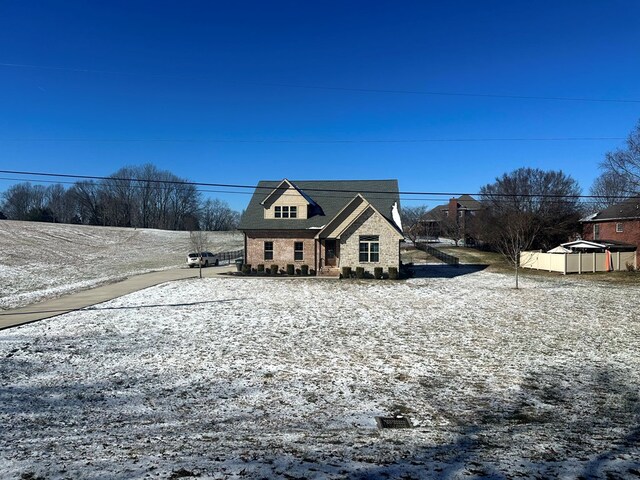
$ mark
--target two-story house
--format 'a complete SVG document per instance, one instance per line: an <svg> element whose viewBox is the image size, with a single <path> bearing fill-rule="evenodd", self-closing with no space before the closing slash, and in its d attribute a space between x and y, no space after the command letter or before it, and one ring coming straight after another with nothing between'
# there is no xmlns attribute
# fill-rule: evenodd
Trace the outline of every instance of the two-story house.
<svg viewBox="0 0 640 480"><path fill-rule="evenodd" d="M616 244L625 244L640 247L640 196L635 196L592 215L581 220L582 226L582 239L597 242L610 242Z"/></svg>
<svg viewBox="0 0 640 480"><path fill-rule="evenodd" d="M240 222L239 228L245 235L245 263L254 266L261 264L266 266L277 265L283 269L288 263L299 267L306 264L320 274L338 275L341 267L363 267L372 274L375 267L382 267L386 272L389 267L399 268L400 261L400 242L403 238L399 209L400 205L397 180L304 181L260 181Z"/></svg>

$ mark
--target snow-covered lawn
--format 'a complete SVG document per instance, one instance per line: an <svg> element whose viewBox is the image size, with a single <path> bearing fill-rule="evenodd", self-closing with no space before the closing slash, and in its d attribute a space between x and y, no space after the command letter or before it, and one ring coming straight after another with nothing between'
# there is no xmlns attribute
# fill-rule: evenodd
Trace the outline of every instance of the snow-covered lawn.
<svg viewBox="0 0 640 480"><path fill-rule="evenodd" d="M93 479L174 478L191 473L202 478L633 478L640 476L640 317L637 306L640 288L632 286L613 287L561 277L525 279L522 291L512 290L512 278L494 273L478 272L453 278L413 279L405 282L304 279L224 278L182 281L158 286L79 312L0 332L0 478ZM377 430L375 415L408 414L415 428L403 430Z"/></svg>
<svg viewBox="0 0 640 480"><path fill-rule="evenodd" d="M189 233L163 230L89 226L11 221L0 221L0 309L14 308L47 298L88 288L140 273L186 265L186 255L189 251ZM242 234L229 232L209 232L209 250L213 252L236 250L243 247Z"/></svg>

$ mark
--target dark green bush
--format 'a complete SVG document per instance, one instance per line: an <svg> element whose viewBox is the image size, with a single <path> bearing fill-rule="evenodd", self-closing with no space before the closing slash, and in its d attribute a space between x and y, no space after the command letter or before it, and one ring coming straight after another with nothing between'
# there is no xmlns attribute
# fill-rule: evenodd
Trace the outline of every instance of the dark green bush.
<svg viewBox="0 0 640 480"><path fill-rule="evenodd" d="M301 275L305 276L309 275L309 266L305 264L304 264L300 266L301 274Z"/></svg>
<svg viewBox="0 0 640 480"><path fill-rule="evenodd" d="M396 267L389 267L389 279L393 280L397 280L398 278L398 268Z"/></svg>
<svg viewBox="0 0 640 480"><path fill-rule="evenodd" d="M314 276L316 275L316 271L314 269L310 269L309 272L310 276Z"/></svg>
<svg viewBox="0 0 640 480"><path fill-rule="evenodd" d="M377 279L381 279L383 276L383 268L381 267L375 267L374 270L374 278Z"/></svg>
<svg viewBox="0 0 640 480"><path fill-rule="evenodd" d="M292 264L287 264L286 267L286 271L287 275L294 275L295 271L295 266Z"/></svg>
<svg viewBox="0 0 640 480"><path fill-rule="evenodd" d="M295 274L298 276L302 275L301 274L301 270L300 268L296 268L295 270Z"/></svg>
<svg viewBox="0 0 640 480"><path fill-rule="evenodd" d="M264 264L258 264L257 267L257 272L260 273L264 273L265 268Z"/></svg>
<svg viewBox="0 0 640 480"><path fill-rule="evenodd" d="M365 272L364 267L356 267L356 278L361 279L363 279L365 276Z"/></svg>
<svg viewBox="0 0 640 480"><path fill-rule="evenodd" d="M342 267L342 278L343 278L347 279L351 277L351 267L350 267L344 266L346 267Z"/></svg>
<svg viewBox="0 0 640 480"><path fill-rule="evenodd" d="M279 268L277 264L272 264L271 267L270 271L271 275L276 275L278 274L278 270Z"/></svg>
<svg viewBox="0 0 640 480"><path fill-rule="evenodd" d="M242 273L246 275L250 274L251 272L251 264L243 264L242 267Z"/></svg>

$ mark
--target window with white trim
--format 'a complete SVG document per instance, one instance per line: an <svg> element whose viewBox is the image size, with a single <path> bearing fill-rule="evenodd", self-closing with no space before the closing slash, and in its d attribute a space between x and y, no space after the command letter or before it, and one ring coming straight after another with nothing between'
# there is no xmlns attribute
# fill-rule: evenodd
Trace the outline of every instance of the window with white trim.
<svg viewBox="0 0 640 480"><path fill-rule="evenodd" d="M623 223L616 223L616 233L622 233L624 232L624 228Z"/></svg>
<svg viewBox="0 0 640 480"><path fill-rule="evenodd" d="M273 241L265 241L264 244L264 260L273 260Z"/></svg>
<svg viewBox="0 0 640 480"><path fill-rule="evenodd" d="M374 263L379 262L379 236L360 236L359 243L359 262L366 263Z"/></svg>
<svg viewBox="0 0 640 480"><path fill-rule="evenodd" d="M599 238L599 224L594 224L593 227L593 236L594 240L598 240Z"/></svg>
<svg viewBox="0 0 640 480"><path fill-rule="evenodd" d="M297 261L302 261L304 258L304 246L303 242L294 242L294 260Z"/></svg>

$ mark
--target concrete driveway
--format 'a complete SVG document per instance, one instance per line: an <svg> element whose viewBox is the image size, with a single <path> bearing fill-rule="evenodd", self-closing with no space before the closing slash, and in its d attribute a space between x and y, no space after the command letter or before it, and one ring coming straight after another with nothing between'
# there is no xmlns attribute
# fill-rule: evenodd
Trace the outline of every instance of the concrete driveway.
<svg viewBox="0 0 640 480"><path fill-rule="evenodd" d="M11 310L0 311L0 330L48 318L78 310L156 285L167 282L199 277L198 269L184 268L173 269L137 275L121 281L82 291ZM208 278L236 270L235 265L203 268L202 273L203 278Z"/></svg>

